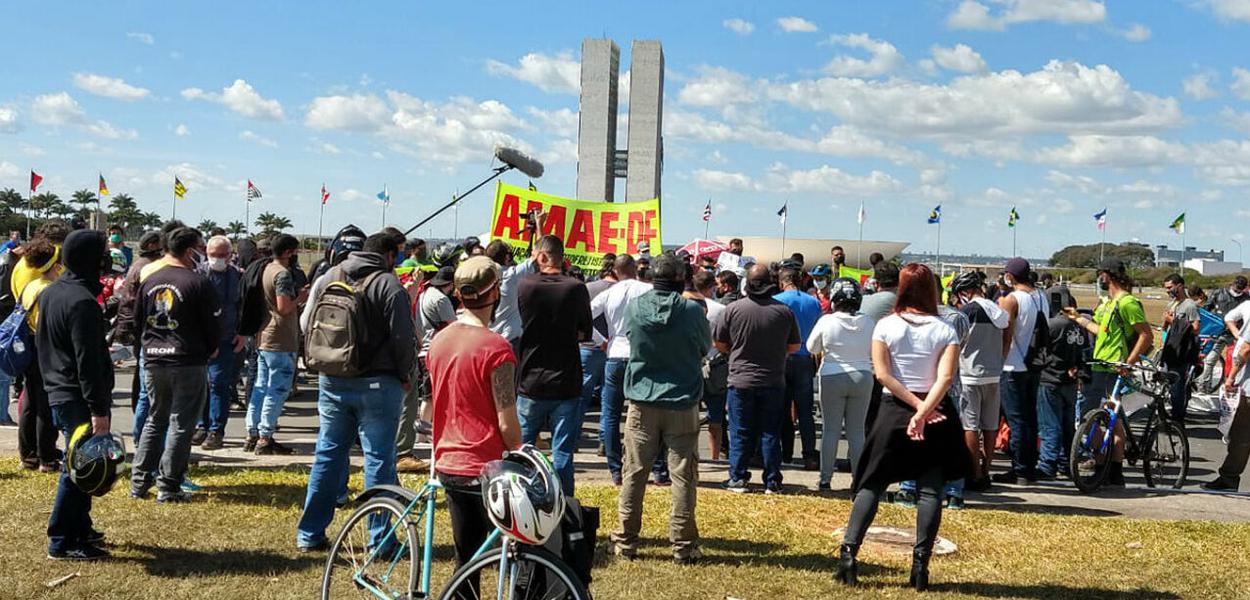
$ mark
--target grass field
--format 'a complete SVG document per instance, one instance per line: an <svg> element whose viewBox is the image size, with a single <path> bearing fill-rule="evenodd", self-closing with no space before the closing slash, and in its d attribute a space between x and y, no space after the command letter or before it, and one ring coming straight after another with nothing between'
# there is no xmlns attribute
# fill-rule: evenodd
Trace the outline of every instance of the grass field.
<svg viewBox="0 0 1250 600"><path fill-rule="evenodd" d="M97 502L94 513L97 525L108 534L114 559L99 564L56 563L45 559L45 527L54 487L53 477L17 470L15 460L0 461L0 557L0 598L176 598L304 599L316 596L325 555L301 555L294 550L294 533L307 478L301 470L198 469L193 476L207 487L192 504L173 506L131 500L119 489ZM946 513L942 533L960 546L958 553L933 561L934 597L1130 599L1155 598L1246 598L1250 590L1250 525L1152 521L973 510ZM649 489L644 535L650 540L637 562L621 562L610 558L604 538L614 524L616 493L612 487L586 487L578 492L587 504L604 508L593 594L600 599L904 598L916 596L905 588L909 558L865 549L861 588L847 589L832 582L833 558L838 542L831 532L845 523L849 507L844 494L835 497L739 495L701 489L698 514L706 559L698 566L678 567L668 559L666 516L669 504L667 490ZM449 532L444 513L438 532L440 564L434 582L444 581L449 571ZM906 527L915 514L911 511L885 505L877 523ZM80 575L50 590L44 584L72 572ZM358 474L351 487L361 488Z"/></svg>

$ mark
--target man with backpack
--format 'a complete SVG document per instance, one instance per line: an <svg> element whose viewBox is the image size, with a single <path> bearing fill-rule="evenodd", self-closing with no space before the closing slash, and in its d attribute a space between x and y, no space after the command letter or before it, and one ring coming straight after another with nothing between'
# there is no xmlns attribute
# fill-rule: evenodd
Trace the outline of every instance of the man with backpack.
<svg viewBox="0 0 1250 600"><path fill-rule="evenodd" d="M295 237L287 234L277 234L271 242L273 257L269 263L249 268L249 275L253 275L253 268L260 271L259 281L264 300L267 317L257 337L257 374L245 418L248 436L244 447L245 451L255 451L257 455L290 454L294 451L272 438L285 401L291 390L300 338L298 307L308 299L308 287L297 289L289 267L298 253L299 243ZM248 309L248 294L245 293L245 313ZM255 279L249 279L249 285L255 290Z"/></svg>
<svg viewBox="0 0 1250 600"><path fill-rule="evenodd" d="M1183 424L1187 414L1189 377L1190 370L1199 362L1198 358L1200 351L1198 339L1200 327L1200 316L1198 304L1187 296L1184 278L1174 272L1165 278L1163 284L1170 301L1163 316L1164 345L1160 364L1176 375L1172 388L1171 416L1173 420Z"/></svg>
<svg viewBox="0 0 1250 600"><path fill-rule="evenodd" d="M999 299L999 306L1010 315L1008 326L1003 332L1003 346L1005 358L1000 386L1001 405L1010 429L1009 453L1011 460L1011 469L992 477L992 482L1014 484L1020 478L1035 482L1038 457L1038 425L1037 408L1041 368L1044 363L1044 350L1049 343L1048 306L1047 298L1032 285L1030 263L1026 260L1017 256L1006 263L1002 278L1012 291L1007 295Z"/></svg>
<svg viewBox="0 0 1250 600"><path fill-rule="evenodd" d="M394 237L380 232L366 239L364 247L325 275L327 282L319 294L309 300L313 307L306 344L306 362L320 372L318 403L320 428L302 516L297 529L297 547L304 552L326 549L325 529L329 526L349 468L349 453L358 434L365 454L365 487L397 483L395 445L404 393L414 382L410 380L416 358L416 334L408 296L391 269L401 250Z"/></svg>
<svg viewBox="0 0 1250 600"><path fill-rule="evenodd" d="M1224 320L1229 312L1250 299L1250 293L1246 290L1250 284L1245 276L1236 276L1229 286L1215 290L1210 294L1208 303L1205 308ZM1236 337L1234 330L1226 328L1217 338L1212 348L1205 356L1204 367L1198 381L1197 390L1206 393L1212 393L1216 391L1220 383L1217 378L1213 380L1214 366L1224 361L1224 350L1235 341Z"/></svg>

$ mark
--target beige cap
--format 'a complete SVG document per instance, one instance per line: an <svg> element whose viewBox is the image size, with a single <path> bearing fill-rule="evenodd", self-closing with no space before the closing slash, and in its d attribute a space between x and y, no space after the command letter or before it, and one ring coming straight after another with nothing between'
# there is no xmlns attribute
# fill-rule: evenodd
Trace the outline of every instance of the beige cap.
<svg viewBox="0 0 1250 600"><path fill-rule="evenodd" d="M462 300L469 301L476 299L480 294L487 292L499 282L501 275L499 266L488 257L479 255L467 259L459 263L455 270L454 279L454 287Z"/></svg>

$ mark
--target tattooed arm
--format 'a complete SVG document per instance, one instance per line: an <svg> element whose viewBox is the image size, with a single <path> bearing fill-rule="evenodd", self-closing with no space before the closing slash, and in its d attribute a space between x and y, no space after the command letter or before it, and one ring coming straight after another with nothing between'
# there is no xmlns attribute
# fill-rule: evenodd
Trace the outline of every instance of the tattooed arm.
<svg viewBox="0 0 1250 600"><path fill-rule="evenodd" d="M497 367L491 374L492 391L497 412L497 420L499 429L506 447L510 449L520 448L522 441L521 430L517 413L516 404L515 369L517 365L513 362L505 362Z"/></svg>

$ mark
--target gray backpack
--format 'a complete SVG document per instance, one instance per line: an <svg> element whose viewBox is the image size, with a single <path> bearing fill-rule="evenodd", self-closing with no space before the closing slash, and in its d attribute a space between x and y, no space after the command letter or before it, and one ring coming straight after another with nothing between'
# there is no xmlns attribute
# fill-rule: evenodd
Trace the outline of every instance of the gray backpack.
<svg viewBox="0 0 1250 600"><path fill-rule="evenodd" d="M318 298L311 317L305 343L305 363L310 370L336 377L356 377L365 372L366 358L361 350L368 347L368 324L363 310L365 290L382 271L374 272L353 286L346 278L338 266L325 275L331 279Z"/></svg>

